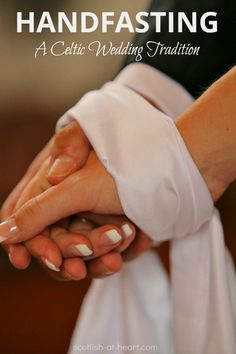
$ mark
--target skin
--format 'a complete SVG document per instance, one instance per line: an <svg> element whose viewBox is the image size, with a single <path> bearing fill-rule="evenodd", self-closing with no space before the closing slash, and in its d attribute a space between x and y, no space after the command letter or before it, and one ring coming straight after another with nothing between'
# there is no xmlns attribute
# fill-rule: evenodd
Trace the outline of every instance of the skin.
<svg viewBox="0 0 236 354"><path fill-rule="evenodd" d="M236 177L236 139L235 108L236 94L235 90L236 80L236 66L216 82L183 114L176 120L176 125L185 142L188 149L200 172L205 180L214 201L220 197ZM124 213L117 193L114 181L97 158L95 153L91 151L86 162L79 171L73 173L59 184L47 189L35 198L31 199L13 213L12 217L20 231L16 236L9 238L6 243L12 244L31 239L50 225L72 214L86 212L101 214L111 214L120 215ZM52 207L58 204L58 209ZM76 194L81 198L75 198Z"/></svg>
<svg viewBox="0 0 236 354"><path fill-rule="evenodd" d="M19 269L25 269L29 264L31 255L38 259L42 266L48 271L41 259L46 258L57 267L61 268L60 274L50 271L48 272L59 280L78 280L84 278L84 276L97 277L107 276L107 273L113 273L120 270L122 263L122 259L120 253L123 252L123 258L126 260L133 258L132 254L139 255L151 247L151 241L139 229L137 236L140 242L136 242L128 251L124 252L130 245L134 239L136 232L135 228L125 216L111 216L90 214L88 216L91 221L86 223L87 228L84 228L85 222L79 234L73 233L66 227L64 222L63 228L59 225L52 226L44 230L37 236L23 244L7 245L3 246L10 257L12 264ZM90 146L79 125L74 122L58 132L55 136L39 155L38 155L21 181L11 194L3 205L1 213L2 219L5 219L29 200L45 191L49 188L61 182L69 175L83 166L90 153ZM98 240L109 229L115 229L123 236L123 241L118 245L110 245L105 247L99 244ZM91 259L78 260L78 252L71 253L67 251L74 244L85 244L94 251ZM132 235L128 238L126 238L121 228L123 224L127 224L127 222L133 231ZM60 164L56 163L56 169L51 168L54 162L60 160ZM57 233L56 230L60 230L60 237L54 237ZM65 258L72 258L69 260L65 260ZM93 244L89 241L93 239Z"/></svg>
<svg viewBox="0 0 236 354"><path fill-rule="evenodd" d="M236 111L235 107L236 97L236 66L235 66L218 80L185 112L176 120L176 125L188 149L200 172L205 180L214 201L218 200L229 186L236 178L236 124L235 115Z"/></svg>

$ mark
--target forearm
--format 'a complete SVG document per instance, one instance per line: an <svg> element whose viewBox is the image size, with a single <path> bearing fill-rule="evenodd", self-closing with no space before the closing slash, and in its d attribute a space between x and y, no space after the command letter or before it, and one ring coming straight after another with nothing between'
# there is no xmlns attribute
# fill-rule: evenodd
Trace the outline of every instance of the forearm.
<svg viewBox="0 0 236 354"><path fill-rule="evenodd" d="M176 122L177 127L184 140L193 159L198 167L206 182L214 200L217 200L223 193L230 183L236 179L236 110L235 106L236 100L236 66L212 85L187 111L180 115Z"/></svg>

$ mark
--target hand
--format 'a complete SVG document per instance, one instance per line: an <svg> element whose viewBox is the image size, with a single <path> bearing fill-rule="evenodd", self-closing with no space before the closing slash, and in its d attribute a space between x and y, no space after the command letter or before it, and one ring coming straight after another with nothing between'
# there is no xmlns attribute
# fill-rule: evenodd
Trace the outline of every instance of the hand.
<svg viewBox="0 0 236 354"><path fill-rule="evenodd" d="M90 153L87 161L83 168L68 177L58 185L53 186L34 198L30 200L12 214L13 215L0 225L0 233L2 238L6 244L13 244L28 240L40 233L47 227L64 218L71 215L86 211L102 214L123 215L124 213L119 199L114 180L101 163L93 151Z"/></svg>
<svg viewBox="0 0 236 354"><path fill-rule="evenodd" d="M78 166L83 164L89 151L89 145L83 137L83 133L76 123L72 123L63 129L56 135L51 143L50 149L38 162L36 168L35 167L37 161L33 163L30 172L34 169L34 173L27 173L20 185L28 184L27 188L23 189L18 187L19 194L23 191L18 203L16 203L15 208L16 209L33 196L37 195L51 186L51 184L59 183L67 174L78 168ZM61 258L54 244L48 238L48 234L44 230L44 234L37 237L27 243L27 247L33 255L41 260L47 260L48 266L61 265ZM151 247L151 242L140 230L137 238L127 252L123 253L125 259L130 259L140 254ZM18 244L10 247L10 257L13 264L19 268L25 268L28 264L29 255L23 245ZM3 216L7 217L10 213L12 208L14 208L14 202L19 196L16 189L5 203L2 212ZM108 258L113 261L113 265L119 266L119 261L116 254L108 254ZM48 157L50 152L53 156L45 163L43 168L39 171L43 158ZM95 271L94 276L97 276L99 268L94 266L91 268ZM46 173L52 165L55 160L56 162L55 166L50 170L50 174ZM58 161L58 156L64 157ZM66 265L72 265L70 260ZM112 217L109 217L112 225ZM39 179L40 183L35 183ZM69 237L67 242L70 242ZM91 264L98 262L94 261ZM103 220L107 223L109 221ZM32 179L30 182L30 176ZM13 203L10 203L12 199ZM80 264L82 265L82 260Z"/></svg>
<svg viewBox="0 0 236 354"><path fill-rule="evenodd" d="M85 159L89 152L89 145L84 138L82 138L83 133L76 123L71 123L69 126L59 131L40 155L36 159L31 166L21 182L5 203L2 210L2 216L8 217L12 210L16 210L27 201L33 197L41 193L55 183L59 183L67 174L72 172L84 163ZM27 267L30 261L30 254L37 258L41 264L45 264L54 271L58 269L62 263L62 258L60 253L53 240L49 238L49 230L44 230L42 234L25 243L26 248L21 244L13 245L9 246L5 245L6 250L12 263L16 268L23 269ZM69 267L66 274L73 273L72 264L77 263L76 271L81 274L77 274L77 279L80 278L85 268L82 260L70 261L67 260L62 267L62 274ZM117 270L119 266L119 259L116 254L110 254L108 258ZM117 245L110 245L110 247L105 247L105 251L108 252ZM95 255L98 254L96 248L100 245L95 242ZM72 238L68 236L67 244L72 243ZM58 156L63 156L60 160L60 164L58 161ZM99 267L94 274L98 274ZM125 249L129 243L122 248ZM51 167L55 161L55 166ZM95 265L91 268L95 270ZM131 242L133 238L128 241ZM78 262L80 265L78 268ZM47 158L44 162L42 161Z"/></svg>
<svg viewBox="0 0 236 354"><path fill-rule="evenodd" d="M26 248L32 256L38 259L40 263L45 265L54 272L59 271L59 267L62 266L62 270L57 277L66 278L65 274L68 274L68 278L72 278L69 274L73 274L74 279L80 279L85 273L86 268L84 262L80 259L67 260L62 264L61 250L63 257L71 257L79 256L83 257L84 254L76 252L76 254L67 250L77 239L77 246L83 249L84 245L88 247L89 240L84 237L76 237L64 231L64 237L66 234L66 237L54 238L55 237L49 238L49 230L44 230L41 234L30 240L25 243ZM23 192L16 205L16 210L27 201L47 189L48 185L46 178L49 164L49 159L47 159L30 182ZM111 251L112 249L117 247L117 244L112 242L103 244L101 242L101 236L106 240L106 236L104 228L108 231L117 229L111 225L107 225L101 228L95 230L91 233L92 241L92 246L89 250L93 250L93 258L100 256ZM23 246L19 245L11 245L8 250L12 264L18 267L21 262ZM119 269L120 257L113 253L107 258L113 265L112 271ZM132 237L125 241L117 251L121 252L123 250L133 241L135 234L135 230L131 223L129 223L129 228L134 230ZM57 226L53 226L51 234L53 235L58 234L58 230L62 232ZM102 268L100 267L95 271L95 265L91 268L94 269L94 276L97 275ZM121 231L117 231L124 240L126 236L121 227ZM119 223L115 223L120 226L124 217L122 217ZM101 264L102 261L95 262L95 264ZM57 244L58 240L63 241ZM119 245L122 242L118 241Z"/></svg>
<svg viewBox="0 0 236 354"><path fill-rule="evenodd" d="M50 162L48 168L48 172L44 183L51 185L57 184L69 175L83 166L86 161L87 160L90 148L90 144L79 125L75 122L72 122L57 133L54 136L44 148L36 157L21 180L6 200L1 209L1 220L8 218L16 208L17 202L28 184L36 175L41 167L42 163L44 163L47 158L50 158Z"/></svg>
<svg viewBox="0 0 236 354"><path fill-rule="evenodd" d="M81 280L86 276L92 278L101 278L109 276L121 270L123 261L129 261L139 256L152 248L152 240L147 237L141 230L135 228L125 216L114 216L100 215L89 213L85 213L72 220L72 222L68 219L61 222L59 226L52 226L50 234L50 238L56 243L64 257L64 261L60 272L56 273L52 270L50 270L44 266L44 269L54 278L61 281L76 280ZM117 230L122 235L123 240L113 245L104 245L102 241L104 237L104 231L109 230ZM92 252L90 250L94 251L91 255L85 256L84 252L88 254Z"/></svg>
<svg viewBox="0 0 236 354"><path fill-rule="evenodd" d="M67 176L75 171L83 165L87 159L90 149L90 145L86 137L78 124L73 122L59 131L50 141L32 163L25 175L7 199L4 204L1 210L1 220L5 220L20 206L27 200L26 190L30 191L33 197L52 185L59 182ZM24 269L29 265L31 256L23 244L18 244L10 247L6 244L4 247L15 267L19 269ZM43 178L38 186L32 186L32 180L37 179L37 176L42 165L48 158L49 163L45 172L47 176L43 176ZM30 199L30 195L28 195L28 199Z"/></svg>
<svg viewBox="0 0 236 354"><path fill-rule="evenodd" d="M101 226L79 216L75 218L61 222L59 226L54 226L51 228L50 237L58 246L64 258L63 264L59 273L53 271L49 271L52 276L58 280L79 280L87 276L91 278L101 278L119 272L122 266L122 257L121 252L129 246L133 241L135 237L135 227L124 217L110 217L101 221L106 225ZM99 220L99 216L97 216L97 221Z"/></svg>
<svg viewBox="0 0 236 354"><path fill-rule="evenodd" d="M118 250L121 252L122 260L126 262L131 261L137 258L154 247L153 244L153 240L148 237L145 233L136 226L136 236L128 246ZM92 213L82 213L81 216L86 220L94 225L100 226L110 224L118 226L122 224L127 223L131 226L130 221L127 217L123 216L104 215L100 215Z"/></svg>

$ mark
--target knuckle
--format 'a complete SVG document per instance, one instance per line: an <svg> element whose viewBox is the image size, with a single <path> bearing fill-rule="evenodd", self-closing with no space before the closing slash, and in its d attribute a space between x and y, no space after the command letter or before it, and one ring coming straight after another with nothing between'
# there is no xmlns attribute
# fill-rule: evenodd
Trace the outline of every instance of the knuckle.
<svg viewBox="0 0 236 354"><path fill-rule="evenodd" d="M36 197L35 197L27 202L22 208L22 212L26 217L33 218L33 219L38 216L43 212L43 209L39 201L39 199L37 195Z"/></svg>
<svg viewBox="0 0 236 354"><path fill-rule="evenodd" d="M61 141L63 141L66 135L64 128L64 129L59 130L56 134L55 137L54 141L54 145L60 145Z"/></svg>
<svg viewBox="0 0 236 354"><path fill-rule="evenodd" d="M63 143L65 139L66 138L70 137L74 132L77 132L78 127L78 123L74 121L73 121L58 131L55 136L55 143L59 143L60 145L61 141Z"/></svg>

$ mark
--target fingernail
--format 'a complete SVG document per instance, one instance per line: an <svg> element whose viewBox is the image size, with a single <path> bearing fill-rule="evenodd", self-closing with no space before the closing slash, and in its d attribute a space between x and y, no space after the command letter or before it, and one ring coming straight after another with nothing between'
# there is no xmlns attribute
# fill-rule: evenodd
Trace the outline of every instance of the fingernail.
<svg viewBox="0 0 236 354"><path fill-rule="evenodd" d="M107 246L111 246L109 245L115 244L121 241L122 238L120 234L114 229L115 230L111 230L104 233L103 236L101 240L102 245Z"/></svg>
<svg viewBox="0 0 236 354"><path fill-rule="evenodd" d="M69 156L65 155L61 155L63 156L60 156L55 160L48 173L48 177L62 177L67 176L73 171L75 166L75 162L73 158Z"/></svg>
<svg viewBox="0 0 236 354"><path fill-rule="evenodd" d="M17 236L20 234L19 230L17 226L14 218L11 218L5 221L0 224L0 243L10 238L12 238Z"/></svg>
<svg viewBox="0 0 236 354"><path fill-rule="evenodd" d="M13 262L11 252L11 247L9 250L8 257L11 263L13 264Z"/></svg>
<svg viewBox="0 0 236 354"><path fill-rule="evenodd" d="M109 276L110 275L114 274L114 272L106 272L105 275Z"/></svg>
<svg viewBox="0 0 236 354"><path fill-rule="evenodd" d="M72 252L76 254L77 255L86 256L84 257L89 256L93 254L93 252L87 245L83 244L80 244L76 245L71 245L69 248L70 252Z"/></svg>
<svg viewBox="0 0 236 354"><path fill-rule="evenodd" d="M130 237L133 233L133 231L131 227L130 228L129 224L124 224L121 228L124 233L126 237Z"/></svg>
<svg viewBox="0 0 236 354"><path fill-rule="evenodd" d="M44 264L51 270L56 272L60 272L60 269L57 267L51 262L47 259L45 258L41 258Z"/></svg>

